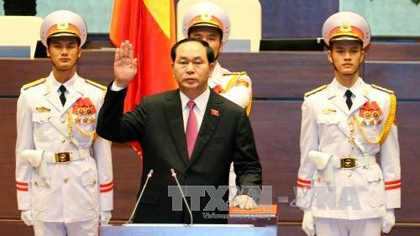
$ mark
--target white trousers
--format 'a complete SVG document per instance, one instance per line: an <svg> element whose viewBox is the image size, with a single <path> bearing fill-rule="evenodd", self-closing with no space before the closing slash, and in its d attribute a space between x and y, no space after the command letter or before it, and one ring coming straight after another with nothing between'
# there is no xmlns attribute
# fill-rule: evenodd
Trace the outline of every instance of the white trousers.
<svg viewBox="0 0 420 236"><path fill-rule="evenodd" d="M355 220L338 219L324 218L314 217L315 222L316 234L318 236L381 236L381 226L382 218L374 218Z"/></svg>
<svg viewBox="0 0 420 236"><path fill-rule="evenodd" d="M71 223L55 222L46 222L38 221L34 220L33 224L35 236L98 236L98 230L99 222L96 218L91 220Z"/></svg>

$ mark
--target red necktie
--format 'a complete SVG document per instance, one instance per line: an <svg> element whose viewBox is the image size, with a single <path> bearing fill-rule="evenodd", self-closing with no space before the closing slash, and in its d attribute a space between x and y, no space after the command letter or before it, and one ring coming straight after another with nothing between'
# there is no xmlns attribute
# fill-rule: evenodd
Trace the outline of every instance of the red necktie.
<svg viewBox="0 0 420 236"><path fill-rule="evenodd" d="M186 104L189 108L189 114L187 122L186 131L186 138L187 146L188 156L190 159L194 148L198 133L197 126L197 119L194 112L195 102L191 100Z"/></svg>

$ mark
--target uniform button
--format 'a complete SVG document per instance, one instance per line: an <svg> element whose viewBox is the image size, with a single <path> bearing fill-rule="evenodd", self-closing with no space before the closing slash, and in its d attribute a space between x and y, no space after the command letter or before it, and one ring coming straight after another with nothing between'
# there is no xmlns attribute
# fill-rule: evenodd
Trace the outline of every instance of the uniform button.
<svg viewBox="0 0 420 236"><path fill-rule="evenodd" d="M95 180L94 179L93 184L96 184L97 182L97 180Z"/></svg>
<svg viewBox="0 0 420 236"><path fill-rule="evenodd" d="M36 181L34 182L35 186L39 187L38 186L38 182Z"/></svg>
<svg viewBox="0 0 420 236"><path fill-rule="evenodd" d="M61 123L65 123L65 119L61 119Z"/></svg>
<svg viewBox="0 0 420 236"><path fill-rule="evenodd" d="M62 143L66 143L64 142L67 140L63 139L61 141Z"/></svg>
<svg viewBox="0 0 420 236"><path fill-rule="evenodd" d="M67 184L68 180L66 177L64 180L63 178L63 183L66 184Z"/></svg>

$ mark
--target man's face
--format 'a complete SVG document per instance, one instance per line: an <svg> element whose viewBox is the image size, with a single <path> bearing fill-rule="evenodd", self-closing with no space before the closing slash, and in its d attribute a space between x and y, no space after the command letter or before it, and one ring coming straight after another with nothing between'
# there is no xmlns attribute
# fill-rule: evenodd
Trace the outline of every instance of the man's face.
<svg viewBox="0 0 420 236"><path fill-rule="evenodd" d="M361 63L363 62L364 56L364 52L359 41L344 40L342 41L334 41L332 45L332 49L328 51L328 61L334 65L336 71L343 75L351 75L357 72Z"/></svg>
<svg viewBox="0 0 420 236"><path fill-rule="evenodd" d="M195 38L203 40L207 42L213 50L214 52L215 59L217 59L223 48L222 41L222 39L220 33L216 28L207 26L201 26L197 27L194 27L191 29L189 37L191 38Z"/></svg>
<svg viewBox="0 0 420 236"><path fill-rule="evenodd" d="M81 56L81 50L79 47L78 40L74 37L59 37L55 38L51 38L48 48L47 53L50 58L53 65L57 70L62 71L66 71L74 68L78 60Z"/></svg>
<svg viewBox="0 0 420 236"><path fill-rule="evenodd" d="M187 42L178 46L176 50L176 55L175 60L173 64L173 73L181 91L188 96L190 94L198 95L205 91L208 86L207 81L209 77L214 66L214 64L209 64L206 52L206 48L198 42Z"/></svg>

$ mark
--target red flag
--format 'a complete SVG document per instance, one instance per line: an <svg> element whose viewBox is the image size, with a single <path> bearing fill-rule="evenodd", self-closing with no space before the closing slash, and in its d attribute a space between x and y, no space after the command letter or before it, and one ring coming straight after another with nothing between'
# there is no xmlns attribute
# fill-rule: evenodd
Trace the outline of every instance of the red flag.
<svg viewBox="0 0 420 236"><path fill-rule="evenodd" d="M128 39L133 45L134 57L138 58L138 72L134 80L130 83L125 100L124 110L125 112L133 110L140 102L142 97L174 89L178 86L172 76L170 50L175 41L175 25L174 0L114 0L113 12L110 30L110 39L115 46L119 47L122 42ZM140 145L136 142L135 144L130 143L140 156L141 154Z"/></svg>

